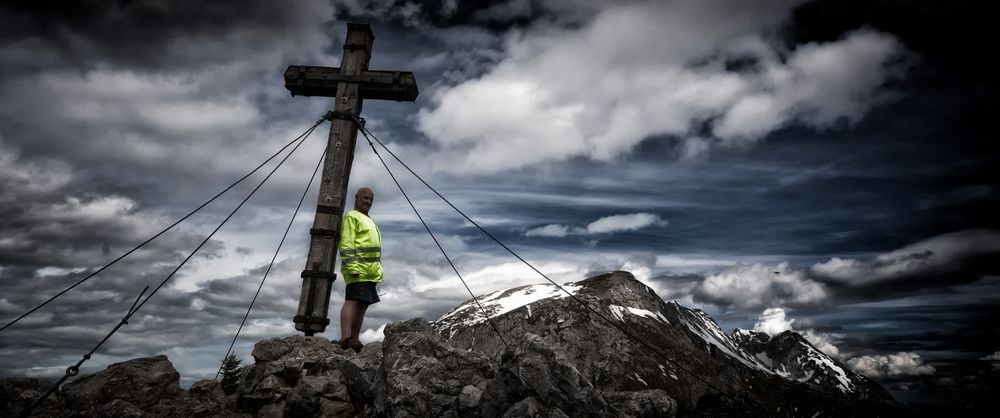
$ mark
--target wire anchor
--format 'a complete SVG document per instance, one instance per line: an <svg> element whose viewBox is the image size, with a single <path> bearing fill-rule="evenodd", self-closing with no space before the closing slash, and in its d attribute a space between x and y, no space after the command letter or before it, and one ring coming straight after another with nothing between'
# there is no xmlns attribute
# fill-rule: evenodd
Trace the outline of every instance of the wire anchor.
<svg viewBox="0 0 1000 418"><path fill-rule="evenodd" d="M32 410L43 402L53 393L61 387L61 386L68 378L77 376L80 372L80 367L87 361L92 358L92 356L109 338L123 326L128 324L128 320L136 313L136 307L142 297L148 290L150 286L145 286L121 320L111 332L87 353L74 365L67 367L62 377L50 387L48 391L27 406L22 410L21 417L27 417L31 415Z"/></svg>

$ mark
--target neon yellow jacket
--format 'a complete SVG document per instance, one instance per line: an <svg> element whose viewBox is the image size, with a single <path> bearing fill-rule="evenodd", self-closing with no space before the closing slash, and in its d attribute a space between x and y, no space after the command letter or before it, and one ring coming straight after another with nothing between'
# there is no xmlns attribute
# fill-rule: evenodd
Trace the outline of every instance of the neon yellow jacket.
<svg viewBox="0 0 1000 418"><path fill-rule="evenodd" d="M347 284L364 281L380 283L383 279L383 272L380 260L381 256L381 235L376 223L368 216L356 210L351 210L343 216L339 249L342 265L341 272Z"/></svg>

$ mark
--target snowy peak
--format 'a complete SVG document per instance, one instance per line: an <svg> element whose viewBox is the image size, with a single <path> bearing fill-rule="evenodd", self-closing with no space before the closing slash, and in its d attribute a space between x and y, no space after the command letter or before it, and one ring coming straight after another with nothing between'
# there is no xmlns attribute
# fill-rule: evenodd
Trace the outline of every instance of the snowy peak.
<svg viewBox="0 0 1000 418"><path fill-rule="evenodd" d="M702 398L725 393L726 402L735 402L719 407L739 411L764 405L786 408L790 402L815 410L839 411L861 399L871 399L874 405L892 405L891 396L865 397L849 390L858 385L851 374L810 346L798 344L796 338L774 337L750 331L738 331L730 338L706 312L663 300L654 291L627 272L611 272L564 285L542 284L519 287L480 296L481 309L473 299L465 302L430 324L450 347L479 353L487 358L512 360L526 354L522 351L533 344L545 344L590 384L603 390L626 391L661 390L677 402L680 411L692 412L716 405ZM736 399L745 395L755 401L746 404ZM817 396L816 391L840 396L834 398ZM702 416L717 416L707 408ZM777 343L787 340L793 349ZM770 411L750 415L769 416ZM848 391L838 390L842 384Z"/></svg>
<svg viewBox="0 0 1000 418"><path fill-rule="evenodd" d="M732 340L746 351L753 354L761 363L766 365L776 374L788 380L795 381L817 389L834 388L841 394L857 395L864 398L884 394L883 390L871 381L849 370L829 356L819 350L798 333L791 331L785 331L773 337L763 332L736 329L731 336Z"/></svg>
<svg viewBox="0 0 1000 418"><path fill-rule="evenodd" d="M527 310L527 315L531 316L531 305L537 302L548 299L560 299L577 293L581 289L580 285L573 283L567 283L562 285L546 284L540 284L523 286L495 292L478 297L478 303L474 300L469 300L453 309L445 314L434 323L435 327L439 332L446 331L451 333L458 327L468 327L508 313L523 307Z"/></svg>
<svg viewBox="0 0 1000 418"><path fill-rule="evenodd" d="M549 283L522 286L478 296L478 303L471 299L451 310L434 322L434 328L445 335L452 336L457 329L471 326L509 314L527 318L532 316L532 309L539 305L574 296L605 302L601 304L592 304L592 308L599 308L602 304L604 309L598 309L601 315L623 321L631 317L642 317L663 321L667 319L661 314L663 302L656 293L626 272L613 272L578 281L557 285Z"/></svg>
<svg viewBox="0 0 1000 418"><path fill-rule="evenodd" d="M773 370L773 362L765 352L767 345L771 338L768 334L761 332L750 330L745 330L736 328L730 336L730 338L735 344L746 352L753 355L764 365Z"/></svg>
<svg viewBox="0 0 1000 418"><path fill-rule="evenodd" d="M699 309L689 309L672 301L667 304L669 317L675 317L680 324L693 340L699 341L704 345L704 349L715 355L725 356L749 368L771 374L771 369L764 365L752 354L747 352L733 341L711 317Z"/></svg>
<svg viewBox="0 0 1000 418"><path fill-rule="evenodd" d="M775 361L775 371L779 373L788 373L786 377L804 383L821 386L832 386L844 393L854 393L858 391L856 380L851 378L854 374L817 349L799 334L791 331L786 331L771 338L769 345L768 356Z"/></svg>

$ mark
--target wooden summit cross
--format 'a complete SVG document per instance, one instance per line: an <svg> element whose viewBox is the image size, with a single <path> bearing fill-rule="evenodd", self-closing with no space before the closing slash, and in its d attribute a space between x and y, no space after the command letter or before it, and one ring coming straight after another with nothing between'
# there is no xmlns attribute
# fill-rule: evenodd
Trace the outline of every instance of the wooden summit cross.
<svg viewBox="0 0 1000 418"><path fill-rule="evenodd" d="M341 218L345 205L354 203L346 194L357 136L357 121L361 112L363 99L414 101L419 93L412 72L368 70L374 36L368 24L349 23L340 67L289 66L284 75L286 88L294 95L335 97L335 108L328 140L317 205L306 266L301 275L303 279L298 310L294 318L295 328L309 336L325 330L330 321L328 317L329 301L333 283L336 279L334 268L339 245Z"/></svg>

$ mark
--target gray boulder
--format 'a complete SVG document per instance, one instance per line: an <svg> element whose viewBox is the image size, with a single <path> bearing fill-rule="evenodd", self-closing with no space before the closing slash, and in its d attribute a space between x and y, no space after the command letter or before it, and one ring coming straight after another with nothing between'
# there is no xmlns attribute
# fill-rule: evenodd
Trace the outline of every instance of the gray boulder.
<svg viewBox="0 0 1000 418"><path fill-rule="evenodd" d="M53 383L33 378L0 380L0 417L19 417L26 406L31 404L49 389ZM34 408L33 413L39 416L56 416L69 414L62 399L57 396L49 396L47 400Z"/></svg>
<svg viewBox="0 0 1000 418"><path fill-rule="evenodd" d="M180 375L165 355L159 355L154 357L134 359L108 366L106 370L79 378L63 386L62 393L68 407L77 410L85 410L110 403L116 399L124 401L141 410L150 410L157 406L159 400L179 398L184 392L179 385ZM131 409L123 404L122 410Z"/></svg>
<svg viewBox="0 0 1000 418"><path fill-rule="evenodd" d="M362 416L374 401L370 380L374 372L362 370L358 364L368 367L380 363L381 354L377 349L379 345L367 347L359 354L343 349L325 338L317 337L294 336L285 338L274 338L258 342L251 353L255 359L255 364L241 369L235 405L240 411L261 416Z"/></svg>
<svg viewBox="0 0 1000 418"><path fill-rule="evenodd" d="M536 404L546 412L557 409L572 416L580 417L591 416L611 416L615 415L613 410L593 386L573 365L568 362L564 353L556 347L549 344L536 335L528 334L520 344L503 354L497 376L488 383L481 410L484 417L505 416L511 414L511 410L533 414L536 408ZM530 398L534 400L524 405L520 404Z"/></svg>
<svg viewBox="0 0 1000 418"><path fill-rule="evenodd" d="M486 357L471 351L453 348L444 343L443 339L431 328L429 323L421 318L389 324L385 329L385 339L382 345L383 357L377 384L380 390L376 399L376 415L389 417L466 416L459 413L459 409L470 410L476 406L475 390L466 388L470 386L476 388L495 375L494 367Z"/></svg>
<svg viewBox="0 0 1000 418"><path fill-rule="evenodd" d="M649 390L645 390L625 392L604 392L604 397L617 411L620 416L636 418L665 418L674 417L677 412L677 403L664 391L660 389L653 389Z"/></svg>

